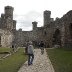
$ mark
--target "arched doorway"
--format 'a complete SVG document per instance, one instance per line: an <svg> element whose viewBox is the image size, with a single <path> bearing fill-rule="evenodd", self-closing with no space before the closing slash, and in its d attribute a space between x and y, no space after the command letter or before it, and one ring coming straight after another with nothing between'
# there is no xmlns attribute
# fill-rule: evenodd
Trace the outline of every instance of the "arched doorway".
<svg viewBox="0 0 72 72"><path fill-rule="evenodd" d="M52 41L53 45L60 45L61 47L61 39L60 30L58 29L56 29L54 34L53 35L53 43Z"/></svg>

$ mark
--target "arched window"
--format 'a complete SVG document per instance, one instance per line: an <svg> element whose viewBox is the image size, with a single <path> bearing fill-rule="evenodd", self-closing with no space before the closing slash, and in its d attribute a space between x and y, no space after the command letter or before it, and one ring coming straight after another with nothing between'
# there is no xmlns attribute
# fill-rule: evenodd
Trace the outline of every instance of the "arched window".
<svg viewBox="0 0 72 72"><path fill-rule="evenodd" d="M47 35L46 31L45 30L44 35Z"/></svg>

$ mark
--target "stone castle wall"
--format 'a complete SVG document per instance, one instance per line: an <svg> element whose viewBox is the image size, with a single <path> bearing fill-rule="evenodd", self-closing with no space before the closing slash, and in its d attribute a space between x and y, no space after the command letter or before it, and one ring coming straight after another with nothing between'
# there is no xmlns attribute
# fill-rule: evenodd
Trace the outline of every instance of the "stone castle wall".
<svg viewBox="0 0 72 72"><path fill-rule="evenodd" d="M14 8L10 6L6 6L5 9L5 13L3 14L1 14L0 23L0 43L2 46L3 47L9 47L13 44L15 44L17 46L26 46L26 42L31 41L32 41L35 46L38 46L41 41L43 41L46 48L47 47L55 47L53 46L58 45L62 47L67 47L72 46L72 10L68 12L60 18L56 18L56 20L53 20L53 18L51 18L51 11L44 11L44 26L42 27L37 27L37 23L36 21L32 22L33 28L33 30L31 31L22 31L22 29L16 30L16 22L17 21L13 20L13 12Z"/></svg>
<svg viewBox="0 0 72 72"><path fill-rule="evenodd" d="M49 46L53 46L53 39L55 39L55 37L58 38L58 41L56 42L57 45L58 41L60 41L60 44L59 45L61 45L62 47L67 47L67 46L69 47L70 46L72 45L72 35L71 34L72 34L72 11L70 11L64 15L62 18L57 18L56 20L47 24L47 26L45 26L45 31L47 32L48 36L45 38L45 41L47 39L48 41L47 43L49 43ZM55 35L55 33L57 30L60 30L58 31L58 37L56 36L57 34ZM59 37L59 38L58 37Z"/></svg>
<svg viewBox="0 0 72 72"><path fill-rule="evenodd" d="M8 30L4 30L0 29L0 46L3 47L11 47L12 42L13 38L13 34L9 31Z"/></svg>
<svg viewBox="0 0 72 72"><path fill-rule="evenodd" d="M17 21L13 20L13 7L9 6L6 6L4 10L4 14L1 14L0 23L0 35L1 33L0 38L0 46L5 47L11 47L12 45L13 40L14 42L14 35L12 31L15 31L16 29L16 22Z"/></svg>

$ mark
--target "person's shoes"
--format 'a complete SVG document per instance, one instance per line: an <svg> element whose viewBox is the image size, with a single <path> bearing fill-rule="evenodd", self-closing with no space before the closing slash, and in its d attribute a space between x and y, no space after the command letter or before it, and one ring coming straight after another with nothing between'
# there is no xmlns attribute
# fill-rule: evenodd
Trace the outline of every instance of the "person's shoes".
<svg viewBox="0 0 72 72"><path fill-rule="evenodd" d="M31 64L28 64L29 67Z"/></svg>
<svg viewBox="0 0 72 72"><path fill-rule="evenodd" d="M28 66L33 65L33 63L29 64L28 65Z"/></svg>
<svg viewBox="0 0 72 72"><path fill-rule="evenodd" d="M33 65L33 63L30 64Z"/></svg>

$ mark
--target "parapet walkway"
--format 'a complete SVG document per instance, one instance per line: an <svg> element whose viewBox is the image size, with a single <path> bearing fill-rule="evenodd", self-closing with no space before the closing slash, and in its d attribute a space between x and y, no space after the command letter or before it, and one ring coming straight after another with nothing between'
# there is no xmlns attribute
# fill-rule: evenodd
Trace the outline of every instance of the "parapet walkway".
<svg viewBox="0 0 72 72"><path fill-rule="evenodd" d="M33 63L33 65L28 66L27 63L27 61L25 62L23 66L22 66L18 72L54 72L53 66L52 65L48 57L47 56L46 51L44 49L44 53L45 54L41 55L41 50L39 49L35 49L35 57Z"/></svg>

